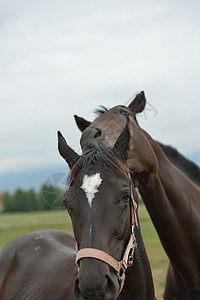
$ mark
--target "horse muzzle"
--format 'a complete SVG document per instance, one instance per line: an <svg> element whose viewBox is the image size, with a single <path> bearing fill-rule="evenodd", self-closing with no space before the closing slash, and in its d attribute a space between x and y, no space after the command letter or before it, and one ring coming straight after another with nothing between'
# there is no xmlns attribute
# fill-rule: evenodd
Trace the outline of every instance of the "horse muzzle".
<svg viewBox="0 0 200 300"><path fill-rule="evenodd" d="M78 275L75 281L74 292L77 300L112 300L116 299L118 295L119 285L117 277L114 271L109 269L111 268L105 263L95 259L90 258L86 258L81 261L79 270Z"/></svg>

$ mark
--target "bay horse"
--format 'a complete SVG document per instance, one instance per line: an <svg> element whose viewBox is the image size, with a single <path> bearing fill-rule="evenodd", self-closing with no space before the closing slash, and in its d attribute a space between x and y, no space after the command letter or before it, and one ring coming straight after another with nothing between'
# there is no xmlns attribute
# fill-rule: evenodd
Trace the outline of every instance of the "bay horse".
<svg viewBox="0 0 200 300"><path fill-rule="evenodd" d="M165 300L177 299L192 300L200 299L200 216L200 188L188 178L170 162L157 142L145 131L140 127L135 116L144 110L146 102L144 92L140 92L135 98L128 107L119 105L109 110L102 111L99 117L91 123L81 118L76 117L78 127L83 131L81 139L82 150L85 151L91 148L101 145L111 148L128 123L128 130L129 138L127 154L127 166L134 172L132 179L134 183L138 188L164 248L170 260L164 297Z"/></svg>
<svg viewBox="0 0 200 300"><path fill-rule="evenodd" d="M68 164L71 170L68 180L68 185L63 199L63 203L71 217L75 238L70 234L63 231L53 230L44 230L27 234L13 240L5 247L0 255L0 300L44 300L48 299L57 300L112 300L119 299L150 300L155 299L153 280L149 262L143 242L138 219L138 198L130 176L130 171L124 163L125 158L117 153L121 160L110 150L104 147L99 147L79 156L66 142L59 131L58 136L58 146L60 154ZM115 144L121 143L121 136Z"/></svg>

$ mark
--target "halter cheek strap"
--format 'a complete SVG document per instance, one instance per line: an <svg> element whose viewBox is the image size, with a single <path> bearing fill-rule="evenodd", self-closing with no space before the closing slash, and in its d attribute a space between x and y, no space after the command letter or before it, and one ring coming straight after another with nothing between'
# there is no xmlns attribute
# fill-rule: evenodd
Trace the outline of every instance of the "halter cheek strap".
<svg viewBox="0 0 200 300"><path fill-rule="evenodd" d="M131 187L131 233L130 238L123 256L122 260L119 262L114 258L105 252L94 248L86 248L80 249L78 252L78 245L77 247L76 260L76 264L80 265L79 264L80 260L84 258L94 258L102 261L106 263L110 266L115 270L119 280L119 291L118 295L120 293L123 287L125 279L125 272L127 268L133 264L134 254L135 249L137 245L136 240L134 233L135 228L139 227L138 226L136 211L137 207L137 203L135 201L133 197L133 193L132 186Z"/></svg>

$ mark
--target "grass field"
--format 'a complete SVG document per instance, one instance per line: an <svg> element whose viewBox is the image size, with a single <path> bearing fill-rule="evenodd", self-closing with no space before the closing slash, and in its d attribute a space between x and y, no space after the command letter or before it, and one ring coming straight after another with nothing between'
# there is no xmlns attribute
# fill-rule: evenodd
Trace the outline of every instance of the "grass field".
<svg viewBox="0 0 200 300"><path fill-rule="evenodd" d="M28 213L4 213L0 214L0 250L11 240L18 236L28 232L43 229L49 229L51 228L72 231L72 228L70 220L65 210L59 210L55 211L34 212ZM160 300L162 299L163 292L165 284L165 279L167 270L168 262L166 255L163 250L158 237L153 227L152 223L144 206L142 204L139 209L140 221L143 236L149 259L151 264L155 286L157 299Z"/></svg>

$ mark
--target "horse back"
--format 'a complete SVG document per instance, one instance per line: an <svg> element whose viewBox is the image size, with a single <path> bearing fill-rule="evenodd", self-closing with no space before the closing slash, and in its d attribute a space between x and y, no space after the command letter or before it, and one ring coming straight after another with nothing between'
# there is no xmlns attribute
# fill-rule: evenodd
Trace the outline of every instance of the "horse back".
<svg viewBox="0 0 200 300"><path fill-rule="evenodd" d="M0 300L29 300L33 299L37 300L56 299L60 300L65 299L75 300L73 294L73 285L74 279L77 273L77 269L75 263L75 241L73 235L70 234L64 231L56 230L42 230L23 235L13 240L7 244L0 254Z"/></svg>

